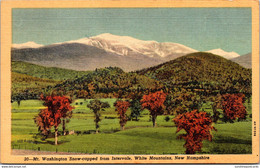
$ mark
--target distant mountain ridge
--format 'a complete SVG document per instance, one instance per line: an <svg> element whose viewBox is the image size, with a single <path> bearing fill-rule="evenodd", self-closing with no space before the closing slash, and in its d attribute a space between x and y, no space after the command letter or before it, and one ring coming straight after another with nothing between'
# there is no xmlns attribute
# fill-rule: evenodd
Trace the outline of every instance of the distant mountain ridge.
<svg viewBox="0 0 260 168"><path fill-rule="evenodd" d="M172 57L172 55L185 55L189 53L196 52L198 51L196 50L188 47L181 44L168 42L161 43L154 41L145 41L133 38L134 37L126 36L119 36L108 33L104 33L97 36L95 36L88 38L83 38L81 39L68 41L60 43L55 43L51 45L57 45L70 44L77 43L92 46L102 49L106 50L104 51L115 53L119 55L126 56L130 56L134 55L139 54L145 55L149 57L159 58L163 58ZM18 44L14 44L12 47L15 49L28 48L36 48L43 47L43 45L35 44L37 43L31 44L34 42L29 42L29 44L26 43L22 44L18 47ZM29 46L30 43L32 47ZM49 46L44 46L47 47Z"/></svg>
<svg viewBox="0 0 260 168"><path fill-rule="evenodd" d="M250 68L251 70L252 66L252 53L247 53L249 54L242 55L238 57L231 59L232 61L237 63L246 68Z"/></svg>
<svg viewBox="0 0 260 168"><path fill-rule="evenodd" d="M93 70L97 68L102 68L111 66L115 66L121 68L125 71L134 71L153 66L192 53L197 52L197 50L191 48L177 43L165 42L161 43L154 41L144 41L128 36L119 36L107 33L96 36L86 38L47 45L45 46L32 42L21 44L13 44L12 53L12 61L22 61L50 67L56 67L70 69L80 71ZM230 59L239 56L236 52L226 52L221 49L206 51Z"/></svg>
<svg viewBox="0 0 260 168"><path fill-rule="evenodd" d="M69 43L71 44L66 44L52 45L33 49L31 48L15 50L11 50L12 57L12 61L20 61L32 63L39 65L50 67L56 67L75 70L79 71L94 70L97 68L102 68L112 66L116 66L121 68L127 71L132 71L137 69L141 69L147 67L153 66L163 62L163 61L155 58L151 58L140 54L136 55L132 55L132 57L123 57L117 54L100 49L96 47L91 46L77 43Z"/></svg>

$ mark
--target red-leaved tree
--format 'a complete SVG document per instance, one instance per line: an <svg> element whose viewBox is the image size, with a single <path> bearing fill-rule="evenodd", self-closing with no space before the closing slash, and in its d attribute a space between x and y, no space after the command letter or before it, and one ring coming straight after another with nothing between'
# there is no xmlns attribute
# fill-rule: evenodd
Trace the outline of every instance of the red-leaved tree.
<svg viewBox="0 0 260 168"><path fill-rule="evenodd" d="M205 112L199 112L196 110L189 112L178 115L177 117L173 119L177 127L177 134L180 130L184 129L186 132L186 134L182 134L178 136L178 138L182 138L186 140L186 142L184 146L186 149L186 154L195 154L196 151L201 151L202 146L202 142L203 140L207 140L211 141L212 139L211 131L213 128L216 132L216 130L212 125L213 122L209 115Z"/></svg>
<svg viewBox="0 0 260 168"><path fill-rule="evenodd" d="M61 122L62 117L63 119L67 117L68 114L73 108L75 108L70 105L72 103L71 99L68 98L64 96L47 96L45 97L41 96L41 100L45 101L43 105L47 107L46 109L42 109L38 115L35 119L34 118L35 122L39 128L39 132L40 131L44 134L45 134L49 133L51 128L54 127L55 131L55 145L59 144L58 143L58 127Z"/></svg>
<svg viewBox="0 0 260 168"><path fill-rule="evenodd" d="M120 101L116 101L114 104L115 108L116 106L116 111L117 111L119 116L120 122L119 121L121 128L121 130L124 130L127 120L126 112L130 105L131 104L127 101L123 101L119 100Z"/></svg>
<svg viewBox="0 0 260 168"><path fill-rule="evenodd" d="M247 113L245 106L243 105L245 96L244 94L224 94L226 95L222 95L222 103L221 101L222 108L224 115L224 120L232 122L233 120L240 119L246 119Z"/></svg>
<svg viewBox="0 0 260 168"><path fill-rule="evenodd" d="M166 94L162 91L156 91L158 92L147 94L149 95L144 95L141 101L142 105L142 107L148 109L150 111L150 115L152 116L153 127L157 126L156 125L156 121L157 115L159 115L163 113L164 103L164 102L166 99Z"/></svg>

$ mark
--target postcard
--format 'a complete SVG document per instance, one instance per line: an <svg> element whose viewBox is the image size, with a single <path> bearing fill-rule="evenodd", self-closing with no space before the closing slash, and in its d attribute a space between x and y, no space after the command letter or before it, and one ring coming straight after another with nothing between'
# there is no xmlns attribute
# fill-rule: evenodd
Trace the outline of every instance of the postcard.
<svg viewBox="0 0 260 168"><path fill-rule="evenodd" d="M200 0L179 0L175 1L161 0L87 0L83 1L41 0L34 1L18 0L1 0L1 163L30 164L140 164L213 163L259 163L259 2L255 0L214 0L210 1Z"/></svg>

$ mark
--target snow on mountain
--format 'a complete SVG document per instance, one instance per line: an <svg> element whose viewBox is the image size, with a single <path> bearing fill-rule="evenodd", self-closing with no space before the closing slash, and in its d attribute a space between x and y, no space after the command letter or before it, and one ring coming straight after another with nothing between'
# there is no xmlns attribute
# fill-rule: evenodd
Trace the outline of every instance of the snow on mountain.
<svg viewBox="0 0 260 168"><path fill-rule="evenodd" d="M126 71L133 71L154 66L167 61L176 59L177 58L191 53L198 52L198 51L181 44L169 42L144 41L128 36L121 36L105 33L96 36L63 42L44 46L31 41L23 44L12 44L12 60L30 62L45 66L51 66L79 70L92 70L98 67L118 66ZM205 51L211 53L230 59L237 58L239 54L232 52L227 52L221 49L214 49L214 50ZM60 64L59 60L65 59L64 63Z"/></svg>
<svg viewBox="0 0 260 168"><path fill-rule="evenodd" d="M158 58L164 60L169 60L174 59L181 56L198 51L181 44L169 42L164 42L160 43L156 41L147 41L141 40L128 36L122 36L114 35L109 33L105 33L96 36L74 40L58 43L52 45L58 45L75 43L84 44L89 46L93 46L111 53L114 53L123 56L136 57L141 54L147 56L151 58ZM232 59L240 56L237 52L227 52L219 48L207 51L206 52L221 56L227 59ZM12 44L12 48L16 49L33 48L38 48L44 46L31 41L30 42L19 44Z"/></svg>
<svg viewBox="0 0 260 168"><path fill-rule="evenodd" d="M30 41L29 42L18 44L12 44L12 48L18 49L31 48L36 48L43 47L43 45L35 43L36 42Z"/></svg>
<svg viewBox="0 0 260 168"><path fill-rule="evenodd" d="M66 43L79 43L94 46L98 48L106 50L106 51L115 53L119 55L125 56L129 56L134 53L137 54L141 54L146 55L150 57L156 57L163 58L173 54L183 55L194 52L198 51L188 47L181 44L176 43L164 42L166 43L161 43L154 41L145 41L133 38L134 37L124 36L119 36L108 33L104 33L97 36L95 36L88 38L83 38L78 40L74 40L65 42Z"/></svg>
<svg viewBox="0 0 260 168"><path fill-rule="evenodd" d="M207 51L206 52L221 56L227 59L231 59L241 56L237 53L232 51L233 52L227 52L219 48L220 49L215 49Z"/></svg>

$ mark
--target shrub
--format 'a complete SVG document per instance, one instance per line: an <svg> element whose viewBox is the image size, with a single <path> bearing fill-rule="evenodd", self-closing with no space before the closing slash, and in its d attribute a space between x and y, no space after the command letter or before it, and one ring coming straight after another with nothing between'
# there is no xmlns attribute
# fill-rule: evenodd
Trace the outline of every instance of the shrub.
<svg viewBox="0 0 260 168"><path fill-rule="evenodd" d="M167 116L163 119L167 122L171 119L169 118L171 117Z"/></svg>

